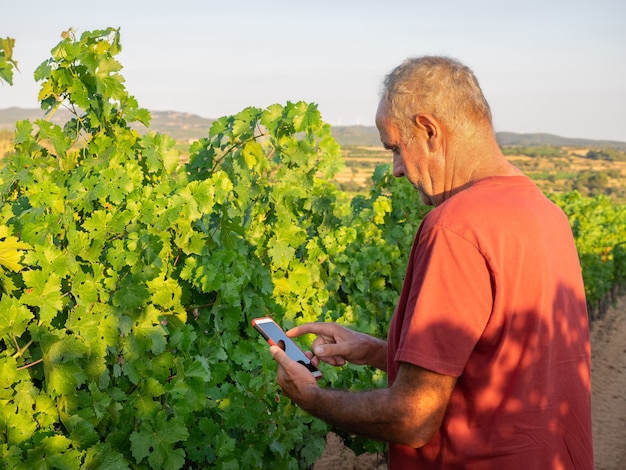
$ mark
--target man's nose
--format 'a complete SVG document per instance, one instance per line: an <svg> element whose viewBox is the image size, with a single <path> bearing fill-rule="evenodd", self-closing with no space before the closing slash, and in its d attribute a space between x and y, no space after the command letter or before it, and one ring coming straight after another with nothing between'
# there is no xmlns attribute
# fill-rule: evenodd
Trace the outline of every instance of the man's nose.
<svg viewBox="0 0 626 470"><path fill-rule="evenodd" d="M400 177L404 176L404 166L401 157L397 156L394 155L393 160L393 175L396 177Z"/></svg>

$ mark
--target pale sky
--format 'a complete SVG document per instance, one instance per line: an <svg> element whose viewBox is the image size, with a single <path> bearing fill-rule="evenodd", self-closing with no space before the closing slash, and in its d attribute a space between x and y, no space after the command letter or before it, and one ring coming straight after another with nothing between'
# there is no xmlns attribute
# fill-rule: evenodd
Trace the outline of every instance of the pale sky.
<svg viewBox="0 0 626 470"><path fill-rule="evenodd" d="M175 0L111 0L96 2L68 0L0 0L0 37L13 37L16 41L14 56L21 70L14 78L14 86L0 85L0 108L15 107L36 108L39 87L32 76L36 67L50 56L50 50L61 40L60 33L71 27L81 31L120 26L123 52L119 55L128 91L147 109L189 112L208 118L234 114L246 107L303 100L317 103L324 119L332 125L373 124L383 76L407 57L436 53L457 58L473 69L491 106L497 131L553 133L558 136L626 141L626 1L622 0L468 0L277 0Z"/></svg>

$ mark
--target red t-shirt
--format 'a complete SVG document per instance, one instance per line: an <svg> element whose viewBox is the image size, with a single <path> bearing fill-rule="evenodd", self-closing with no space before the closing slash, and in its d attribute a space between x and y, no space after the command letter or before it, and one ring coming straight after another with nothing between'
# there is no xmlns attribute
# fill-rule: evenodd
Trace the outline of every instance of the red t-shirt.
<svg viewBox="0 0 626 470"><path fill-rule="evenodd" d="M419 449L390 444L390 468L537 469L593 469L590 402L590 348L586 305L580 266L568 220L562 211L547 199L526 176L486 178L450 198L427 215L416 235L401 296L390 326L388 366L389 384L393 383L401 362L411 363L442 374L458 377L441 428L425 446Z"/></svg>

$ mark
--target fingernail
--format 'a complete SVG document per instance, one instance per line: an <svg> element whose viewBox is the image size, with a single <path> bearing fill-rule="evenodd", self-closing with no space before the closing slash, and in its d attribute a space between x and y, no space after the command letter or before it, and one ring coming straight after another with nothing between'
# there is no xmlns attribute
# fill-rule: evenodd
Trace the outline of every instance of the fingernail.
<svg viewBox="0 0 626 470"><path fill-rule="evenodd" d="M323 356L324 354L324 348L321 346L317 346L314 350L315 355L319 356Z"/></svg>

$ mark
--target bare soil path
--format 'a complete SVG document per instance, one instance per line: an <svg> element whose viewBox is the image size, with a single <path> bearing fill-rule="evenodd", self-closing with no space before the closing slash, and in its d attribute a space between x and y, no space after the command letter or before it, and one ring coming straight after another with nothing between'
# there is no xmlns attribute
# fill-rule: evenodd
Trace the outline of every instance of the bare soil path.
<svg viewBox="0 0 626 470"><path fill-rule="evenodd" d="M622 296L614 307L610 308L602 318L594 322L591 327L592 369L592 416L596 470L626 470L626 297Z"/></svg>
<svg viewBox="0 0 626 470"><path fill-rule="evenodd" d="M622 296L615 305L608 310L602 318L595 321L591 326L592 366L592 417L596 470L626 470L626 297ZM314 470L334 470L341 469L352 470L386 470L387 466L382 455L367 455L355 456L353 452L343 446L341 440L332 433L327 436L327 446L324 454L314 466Z"/></svg>

